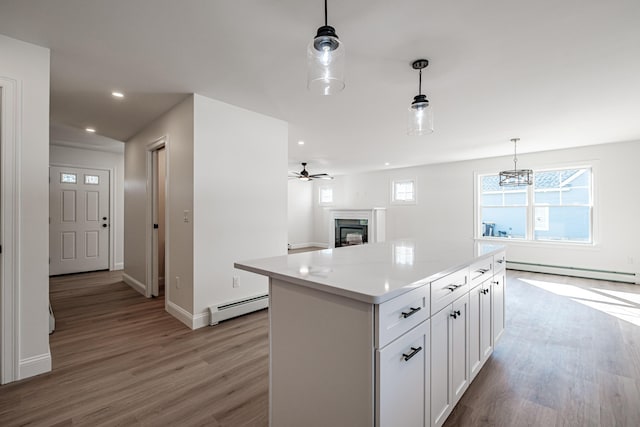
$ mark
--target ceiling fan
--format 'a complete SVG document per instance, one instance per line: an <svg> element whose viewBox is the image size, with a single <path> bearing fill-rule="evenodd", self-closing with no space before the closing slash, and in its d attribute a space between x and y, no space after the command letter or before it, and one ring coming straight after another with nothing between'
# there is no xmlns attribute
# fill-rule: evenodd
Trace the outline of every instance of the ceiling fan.
<svg viewBox="0 0 640 427"><path fill-rule="evenodd" d="M301 172L291 172L289 178L294 178L298 179L302 181L307 181L315 179L319 179L330 180L334 178L326 173L316 174L309 174L306 168L307 163L302 161L303 169Z"/></svg>

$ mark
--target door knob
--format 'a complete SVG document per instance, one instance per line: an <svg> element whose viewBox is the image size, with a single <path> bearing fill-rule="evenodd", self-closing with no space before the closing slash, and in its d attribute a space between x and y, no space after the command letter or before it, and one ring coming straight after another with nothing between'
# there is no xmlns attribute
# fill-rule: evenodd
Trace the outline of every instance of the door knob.
<svg viewBox="0 0 640 427"><path fill-rule="evenodd" d="M105 223L103 224L102 225L103 228L107 228L109 226Z"/></svg>
<svg viewBox="0 0 640 427"><path fill-rule="evenodd" d="M101 218L103 219L102 220L106 221L107 219L107 217L105 216Z"/></svg>

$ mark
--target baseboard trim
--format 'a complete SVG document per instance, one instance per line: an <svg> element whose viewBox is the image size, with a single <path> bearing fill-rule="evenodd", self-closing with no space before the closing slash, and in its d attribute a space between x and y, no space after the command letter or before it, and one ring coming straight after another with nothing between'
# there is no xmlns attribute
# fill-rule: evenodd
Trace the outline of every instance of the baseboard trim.
<svg viewBox="0 0 640 427"><path fill-rule="evenodd" d="M135 290L144 296L146 296L146 286L141 282L129 275L125 273L123 273L122 280L127 284Z"/></svg>
<svg viewBox="0 0 640 427"><path fill-rule="evenodd" d="M124 262L114 263L114 271L121 270L125 269L124 268Z"/></svg>
<svg viewBox="0 0 640 427"><path fill-rule="evenodd" d="M193 328L191 329L196 329L204 327L209 325L209 314L208 312L204 312L193 316Z"/></svg>
<svg viewBox="0 0 640 427"><path fill-rule="evenodd" d="M47 351L47 353L23 359L20 360L19 364L18 379L20 380L31 377L51 371L52 366L51 353Z"/></svg>
<svg viewBox="0 0 640 427"><path fill-rule="evenodd" d="M194 320L196 316L194 316L186 310L178 305L168 300L165 307L168 313L183 323L190 329L196 329Z"/></svg>
<svg viewBox="0 0 640 427"><path fill-rule="evenodd" d="M513 261L507 261L507 269L544 273L567 276L594 279L611 281L629 283L640 284L640 276L635 273L600 270L584 268L559 266Z"/></svg>

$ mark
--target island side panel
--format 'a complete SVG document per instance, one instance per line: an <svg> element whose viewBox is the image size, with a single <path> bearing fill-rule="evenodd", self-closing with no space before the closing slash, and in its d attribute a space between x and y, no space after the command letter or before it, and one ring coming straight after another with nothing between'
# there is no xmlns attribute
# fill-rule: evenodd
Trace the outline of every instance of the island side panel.
<svg viewBox="0 0 640 427"><path fill-rule="evenodd" d="M271 278L269 315L270 319L270 426L322 426L372 426L374 422L374 346L373 339L374 317L373 305L307 288Z"/></svg>

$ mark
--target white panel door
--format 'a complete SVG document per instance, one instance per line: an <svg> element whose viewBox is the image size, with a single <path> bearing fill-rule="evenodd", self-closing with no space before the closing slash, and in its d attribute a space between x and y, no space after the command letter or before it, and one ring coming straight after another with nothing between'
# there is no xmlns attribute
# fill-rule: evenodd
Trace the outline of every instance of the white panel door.
<svg viewBox="0 0 640 427"><path fill-rule="evenodd" d="M55 275L109 269L109 171L99 170L51 166L50 171L50 275Z"/></svg>

